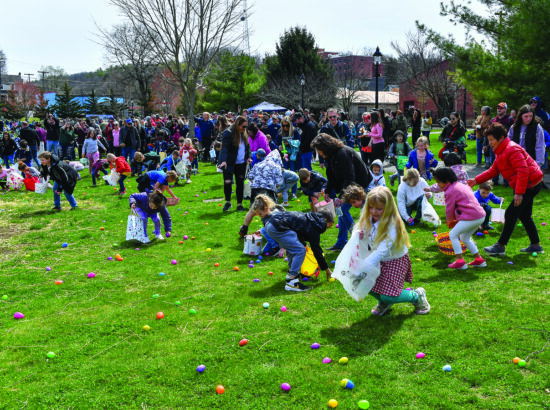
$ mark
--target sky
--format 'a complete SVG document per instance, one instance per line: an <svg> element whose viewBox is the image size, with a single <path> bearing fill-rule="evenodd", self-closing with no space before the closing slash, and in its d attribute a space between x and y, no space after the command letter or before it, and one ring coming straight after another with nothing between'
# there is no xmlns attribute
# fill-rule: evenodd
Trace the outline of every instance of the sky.
<svg viewBox="0 0 550 410"><path fill-rule="evenodd" d="M319 47L327 50L359 53L364 49L375 49L378 45L382 53L395 55L391 46L392 41L404 44L408 32L415 31L415 19L443 34L453 34L459 43L464 41L464 29L460 26L453 26L446 18L439 16L440 0L399 0L395 1L319 0L314 1L294 0L248 0L248 6L251 10L249 17L250 46L252 54L263 55L274 52L276 43L283 32L296 25L307 28L314 36ZM104 49L98 42L98 26L107 29L123 21L117 9L106 0L28 0L24 2L13 0L0 0L2 7L2 34L0 41L0 49L6 53L8 74L29 73L34 74L31 79L39 79L38 70L44 66L62 67L68 73L91 71L106 66ZM476 10L482 13L485 9L474 0L473 5Z"/></svg>

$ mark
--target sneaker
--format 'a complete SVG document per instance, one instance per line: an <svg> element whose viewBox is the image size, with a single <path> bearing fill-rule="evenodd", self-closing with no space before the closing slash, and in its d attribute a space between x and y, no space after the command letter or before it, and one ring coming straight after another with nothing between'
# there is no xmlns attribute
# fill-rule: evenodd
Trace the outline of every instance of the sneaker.
<svg viewBox="0 0 550 410"><path fill-rule="evenodd" d="M241 205L243 204L239 205L238 205L236 209L237 212L244 212L247 210Z"/></svg>
<svg viewBox="0 0 550 410"><path fill-rule="evenodd" d="M417 299L414 305L416 309L415 309L414 313L419 315L423 315L428 314L431 309L431 307L427 299L426 292L424 288L420 287L414 290L417 294Z"/></svg>
<svg viewBox="0 0 550 410"><path fill-rule="evenodd" d="M79 209L79 207L77 206L73 206L75 207L71 207L70 211L74 211Z"/></svg>
<svg viewBox="0 0 550 410"><path fill-rule="evenodd" d="M121 196L126 194L126 190L122 191L120 191L119 190L118 195Z"/></svg>
<svg viewBox="0 0 550 410"><path fill-rule="evenodd" d="M289 206L289 202L283 202L283 204L281 204L285 207L288 207Z"/></svg>
<svg viewBox="0 0 550 410"><path fill-rule="evenodd" d="M482 225L481 228L483 230L492 230L496 229L491 225L489 224L487 225Z"/></svg>
<svg viewBox="0 0 550 410"><path fill-rule="evenodd" d="M248 231L248 226L244 225L242 225L239 231L239 236L243 237L247 235Z"/></svg>
<svg viewBox="0 0 550 410"><path fill-rule="evenodd" d="M473 262L468 263L469 268L470 267L477 268L482 268L487 266L486 261L483 259L482 258L478 259L477 258L472 261Z"/></svg>
<svg viewBox="0 0 550 410"><path fill-rule="evenodd" d="M189 179L187 179L186 183L187 181L187 184L189 184L193 182Z"/></svg>
<svg viewBox="0 0 550 410"><path fill-rule="evenodd" d="M334 245L328 248L327 249L327 250L332 251L340 251L344 248L336 245Z"/></svg>
<svg viewBox="0 0 550 410"><path fill-rule="evenodd" d="M485 247L484 250L488 255L493 256L504 256L505 254L505 247L501 246L499 243L495 243L495 244L489 247Z"/></svg>
<svg viewBox="0 0 550 410"><path fill-rule="evenodd" d="M52 211L57 212L61 212L61 208L59 207L54 207L53 206Z"/></svg>
<svg viewBox="0 0 550 410"><path fill-rule="evenodd" d="M382 316L391 311L391 306L381 302L379 302L371 311L372 314L378 316Z"/></svg>
<svg viewBox="0 0 550 410"><path fill-rule="evenodd" d="M398 175L394 174L392 175L391 175L389 179L390 179L390 185L393 187Z"/></svg>
<svg viewBox="0 0 550 410"><path fill-rule="evenodd" d="M297 199L297 198L296 194L292 194L292 198L293 200Z"/></svg>
<svg viewBox="0 0 550 410"><path fill-rule="evenodd" d="M156 237L158 240L164 240L164 238L161 234L157 234Z"/></svg>
<svg viewBox="0 0 550 410"><path fill-rule="evenodd" d="M294 279L287 279L286 282L285 286L285 290L290 291L292 291L301 292L310 290L310 288L299 281L299 277Z"/></svg>
<svg viewBox="0 0 550 410"><path fill-rule="evenodd" d="M475 167L480 167L483 165L480 163L476 163Z"/></svg>
<svg viewBox="0 0 550 410"><path fill-rule="evenodd" d="M529 245L529 247L521 249L520 248L520 252L525 253L532 253L534 252L542 254L544 253L542 246L538 245L538 246L533 245Z"/></svg>
<svg viewBox="0 0 550 410"><path fill-rule="evenodd" d="M460 261L456 261L448 265L449 268L454 269L458 269L463 270L467 269L467 266L464 260Z"/></svg>
<svg viewBox="0 0 550 410"><path fill-rule="evenodd" d="M231 210L232 204L230 202L226 202L226 203L223 208L223 212L228 212L230 208Z"/></svg>

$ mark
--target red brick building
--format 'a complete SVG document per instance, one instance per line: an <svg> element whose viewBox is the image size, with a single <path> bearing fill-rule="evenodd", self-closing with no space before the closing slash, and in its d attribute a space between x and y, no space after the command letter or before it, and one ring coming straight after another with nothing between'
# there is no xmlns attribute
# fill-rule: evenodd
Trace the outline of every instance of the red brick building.
<svg viewBox="0 0 550 410"><path fill-rule="evenodd" d="M372 56L345 55L335 52L328 52L323 49L319 49L318 53L323 59L327 59L334 69L335 75L340 76L346 75L346 72L352 72L355 77L368 79L375 77L375 71L374 60ZM384 78L384 66L383 63L379 66L379 76Z"/></svg>

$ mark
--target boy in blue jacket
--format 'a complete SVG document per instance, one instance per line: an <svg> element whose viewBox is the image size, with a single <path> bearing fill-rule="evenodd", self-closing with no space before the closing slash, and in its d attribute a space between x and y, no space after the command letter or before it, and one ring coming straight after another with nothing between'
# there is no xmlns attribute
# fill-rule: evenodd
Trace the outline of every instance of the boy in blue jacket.
<svg viewBox="0 0 550 410"><path fill-rule="evenodd" d="M147 238L147 226L148 218L151 218L154 223L155 229L153 233L155 234L157 239L162 240L164 239L161 233L160 221L158 216L159 212L163 221L166 237L171 237L171 218L166 206L167 199L160 191L156 191L150 194L144 193L136 193L131 195L129 199L130 207L135 210L143 222L144 228L144 232Z"/></svg>
<svg viewBox="0 0 550 410"><path fill-rule="evenodd" d="M495 230L489 223L492 211L492 207L489 205L489 201L499 205L501 204L504 198L498 198L491 192L493 187L492 181L487 181L481 184L480 183L478 190L474 194L478 202L484 210L486 214L485 218L481 227L481 230Z"/></svg>

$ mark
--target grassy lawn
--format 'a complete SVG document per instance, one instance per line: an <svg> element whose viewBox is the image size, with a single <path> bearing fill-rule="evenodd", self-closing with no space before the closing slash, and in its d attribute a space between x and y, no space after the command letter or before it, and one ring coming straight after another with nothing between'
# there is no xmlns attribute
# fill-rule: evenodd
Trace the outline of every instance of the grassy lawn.
<svg viewBox="0 0 550 410"><path fill-rule="evenodd" d="M542 353L530 355L546 344L550 317L550 266L545 255L535 257L518 253L529 242L523 228L517 226L504 258L487 258L488 268L453 272L446 267L452 258L439 253L430 226L408 227L411 237L414 287L424 286L433 309L428 316L415 316L411 306L397 305L388 317L373 317L369 312L376 302L370 297L359 305L349 297L338 282L312 281L313 291L295 295L284 290L285 261L269 257L249 268L249 256L242 255L243 244L237 235L244 213L221 213L220 201L208 201L223 197L222 179L213 166L201 164L201 174L189 185L174 188L183 201L170 209L173 220L173 238L144 245L124 242L129 198L119 199L111 187L90 188L91 178L85 170L74 192L81 210L72 213L62 197L62 213L51 213L52 197L16 191L0 196L0 294L8 297L0 301L0 408L313 408L326 408L329 399L337 399L340 408L357 408L357 401L367 399L373 408L547 408L550 404L550 346ZM550 221L547 190L540 192L533 212L544 245L548 253ZM480 248L496 242L502 226L485 237L476 239ZM325 248L336 242L337 230L333 228L321 238ZM307 198L291 203L291 210L308 211ZM494 194L512 199L511 188L496 187ZM531 355L523 369L512 363L512 358ZM346 377L356 383L353 390L342 389L339 382ZM475 160L475 140L468 147L469 163ZM224 385L226 394L216 394L216 385ZM337 364L339 357L349 357L348 365ZM15 321L13 313L22 312L26 318ZM290 392L280 390L284 382L291 384ZM131 179L128 192L135 192L136 182ZM317 351L309 348L314 341L322 345ZM120 253L124 261L106 259ZM207 367L202 374L195 370L201 363ZM415 359L416 352L425 352L425 359ZM452 372L441 371L446 363L452 366ZM326 252L330 263L338 254ZM242 338L250 340L246 346L238 346ZM440 145L435 143L431 149L437 154ZM321 361L326 357L333 359L329 365ZM47 352L55 352L54 359L47 358ZM162 310L165 319L155 319ZM250 229L260 227L257 219ZM441 216L445 209L436 207Z"/></svg>

